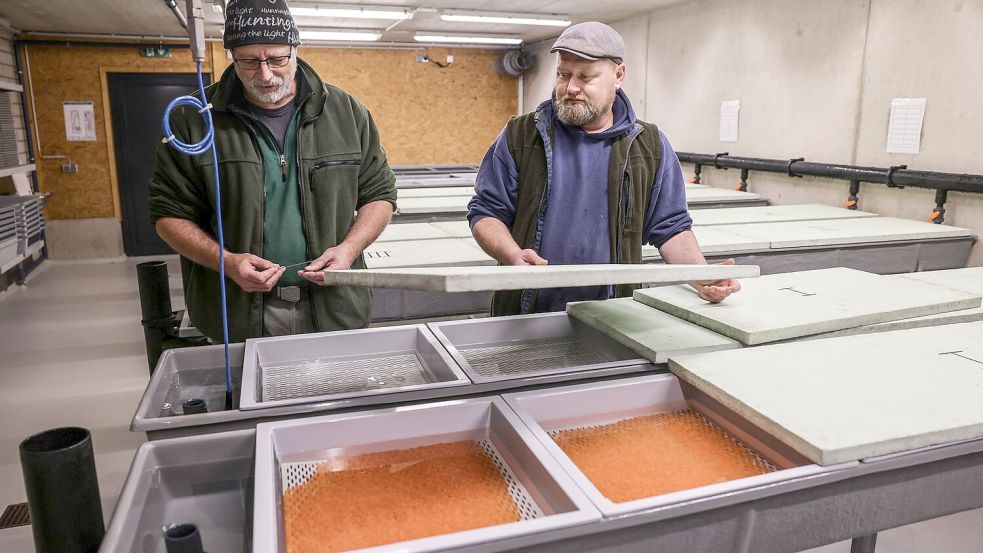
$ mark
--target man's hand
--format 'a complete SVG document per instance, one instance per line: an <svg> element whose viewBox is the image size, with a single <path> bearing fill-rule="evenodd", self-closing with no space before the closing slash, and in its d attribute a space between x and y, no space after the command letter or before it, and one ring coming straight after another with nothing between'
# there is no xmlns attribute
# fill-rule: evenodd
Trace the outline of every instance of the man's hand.
<svg viewBox="0 0 983 553"><path fill-rule="evenodd" d="M533 249L525 249L519 251L509 258L509 265L547 265L548 261L539 256Z"/></svg>
<svg viewBox="0 0 983 553"><path fill-rule="evenodd" d="M324 276L322 271L326 269L331 270L349 270L357 254L353 252L345 245L339 243L339 245L328 249L320 256L298 272L299 276L317 285L324 285Z"/></svg>
<svg viewBox="0 0 983 553"><path fill-rule="evenodd" d="M738 292L741 288L739 281L732 279L720 279L722 280L699 281L690 282L690 284L697 292L701 298L711 303L718 303L722 301L731 294ZM735 265L735 260L731 258L719 263L722 265Z"/></svg>
<svg viewBox="0 0 983 553"><path fill-rule="evenodd" d="M284 273L284 268L265 259L249 253L225 253L225 267L226 275L231 279L243 290L247 292L269 292Z"/></svg>

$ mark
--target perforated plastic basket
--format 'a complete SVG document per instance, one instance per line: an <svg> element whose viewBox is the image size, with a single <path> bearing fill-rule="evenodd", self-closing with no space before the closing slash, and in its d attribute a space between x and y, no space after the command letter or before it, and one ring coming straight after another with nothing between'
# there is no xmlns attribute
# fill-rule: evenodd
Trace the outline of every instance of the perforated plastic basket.
<svg viewBox="0 0 983 553"><path fill-rule="evenodd" d="M431 329L453 358L473 382L491 382L567 372L572 373L648 363L636 354L595 330L561 312L541 314L429 323Z"/></svg>
<svg viewBox="0 0 983 553"><path fill-rule="evenodd" d="M284 518L284 492L307 482L317 470L318 463L340 464L355 456L473 440L492 461L505 482L519 514L518 521L394 543L380 544L364 550L410 552L429 551L458 547L564 527L599 519L598 513L500 398L482 398L262 424L257 426L253 551L286 552ZM372 497L383 503L388 503L389 497ZM441 486L433 486L434 492L439 494Z"/></svg>
<svg viewBox="0 0 983 553"><path fill-rule="evenodd" d="M673 375L664 374L502 395L504 399L604 515L611 516L680 504L702 498L730 493L785 480L841 470L857 463L828 466L818 466L692 387L680 381ZM692 410L692 416L721 429L742 447L750 450L762 466L779 469L761 474L628 501L616 502L606 497L554 440L559 431L605 425L632 418L688 410Z"/></svg>
<svg viewBox="0 0 983 553"><path fill-rule="evenodd" d="M471 383L424 324L254 339L246 340L240 408L244 410L370 396L461 385Z"/></svg>

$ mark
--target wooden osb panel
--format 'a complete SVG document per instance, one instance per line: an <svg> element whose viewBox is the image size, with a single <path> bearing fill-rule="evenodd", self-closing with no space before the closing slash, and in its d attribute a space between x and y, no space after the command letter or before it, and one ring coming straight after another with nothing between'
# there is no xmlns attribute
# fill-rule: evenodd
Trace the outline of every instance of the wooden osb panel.
<svg viewBox="0 0 983 553"><path fill-rule="evenodd" d="M453 64L447 68L416 62L416 56L425 50L401 50L302 47L299 55L313 65L325 80L349 91L369 107L380 128L383 143L393 164L478 163L507 120L517 111L517 80L495 73L492 62L504 53L499 50L456 49L432 49L425 51L435 59L445 61L447 53L456 56ZM31 78L38 107L38 124L45 155L69 155L79 166L79 173L65 174L59 169L64 160L42 160L37 152L40 190L53 192L45 214L50 219L100 218L116 216L112 164L106 132L109 112L105 102L101 73L105 67L117 72L192 72L194 65L186 48L173 48L171 58L159 59L141 58L137 49L83 46L29 45ZM93 101L97 140L93 142L69 142L65 139L62 103L66 101ZM205 64L206 71L214 64L216 81L229 62L220 44L211 43L211 54Z"/></svg>
<svg viewBox="0 0 983 553"><path fill-rule="evenodd" d="M109 67L115 72L193 72L195 67L187 48L172 48L172 58L142 58L137 48L49 45L28 45L30 64L30 80L37 105L37 116L40 140L34 141L40 190L53 193L46 209L46 217L52 219L115 218L115 193L112 178L111 159L106 120L111 115L104 101L102 70ZM62 103L66 101L92 101L94 110L96 142L66 141ZM39 142L45 155L67 155L79 166L78 172L73 174L62 173L60 168L65 159L42 159L37 150Z"/></svg>
<svg viewBox="0 0 983 553"><path fill-rule="evenodd" d="M492 63L505 52L498 50L458 49L399 50L302 47L298 55L316 69L323 79L350 92L369 108L380 129L382 142L391 164L478 163L511 116L517 112L518 79L498 75ZM432 63L418 63L415 56L425 52L442 63L450 53L456 59L448 68L440 68Z"/></svg>
<svg viewBox="0 0 983 553"><path fill-rule="evenodd" d="M224 48L220 42L208 42L210 58L212 67L212 82L217 83L224 72L232 62L228 55L228 51Z"/></svg>

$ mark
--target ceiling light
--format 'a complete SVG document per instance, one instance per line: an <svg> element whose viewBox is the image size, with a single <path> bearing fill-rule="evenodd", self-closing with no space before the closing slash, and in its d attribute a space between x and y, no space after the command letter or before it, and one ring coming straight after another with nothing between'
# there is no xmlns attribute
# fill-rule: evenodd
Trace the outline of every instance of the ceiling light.
<svg viewBox="0 0 983 553"><path fill-rule="evenodd" d="M361 7L323 7L319 6L305 7L290 7L291 12L294 16L311 17L324 17L370 19L403 20L413 18L413 10L405 8Z"/></svg>
<svg viewBox="0 0 983 553"><path fill-rule="evenodd" d="M522 39L517 37L499 36L456 35L425 33L418 33L414 35L414 40L421 42L451 43L491 44L518 45L522 43Z"/></svg>
<svg viewBox="0 0 983 553"><path fill-rule="evenodd" d="M343 30L300 30L300 36L301 40L317 41L377 41L381 36L381 31Z"/></svg>
<svg viewBox="0 0 983 553"><path fill-rule="evenodd" d="M456 10L443 10L439 16L446 21L511 24L522 25L539 25L565 27L570 25L571 21L564 16L517 13L479 12Z"/></svg>

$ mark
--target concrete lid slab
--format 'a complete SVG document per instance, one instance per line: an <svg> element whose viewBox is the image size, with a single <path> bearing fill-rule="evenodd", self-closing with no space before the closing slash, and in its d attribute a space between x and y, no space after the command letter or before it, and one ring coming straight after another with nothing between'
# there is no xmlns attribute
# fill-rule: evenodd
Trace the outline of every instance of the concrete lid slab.
<svg viewBox="0 0 983 553"><path fill-rule="evenodd" d="M747 201L761 199L759 194L735 190L711 187L704 188L687 188L686 193L687 203L691 204L700 203L737 201Z"/></svg>
<svg viewBox="0 0 983 553"><path fill-rule="evenodd" d="M571 317L599 331L654 363L666 363L670 355L675 355L733 349L741 347L737 341L640 303L630 298L619 298L607 300L569 303L566 310Z"/></svg>
<svg viewBox="0 0 983 553"><path fill-rule="evenodd" d="M706 227L695 227L691 229L699 243L701 251L705 254L718 253L729 253L763 251L770 249L770 242L756 238L748 237L720 227L710 226ZM662 258L654 246L642 245L643 258Z"/></svg>
<svg viewBox="0 0 983 553"><path fill-rule="evenodd" d="M694 210L690 214L695 226L705 226L739 224L841 219L847 219L871 217L877 217L878 214L818 204L800 204L798 205L783 205L724 208L709 210Z"/></svg>
<svg viewBox="0 0 983 553"><path fill-rule="evenodd" d="M755 345L896 320L980 307L981 296L888 275L881 275L845 268L827 269L768 275L742 282L742 290L718 304L710 304L699 298L694 290L687 286L673 286L636 290L634 296L636 300L735 339L746 345Z"/></svg>
<svg viewBox="0 0 983 553"><path fill-rule="evenodd" d="M972 322L983 320L983 307L966 309L938 314L898 320L837 331L807 338L821 338L841 336L915 328ZM897 277L906 278L951 289L958 290L978 295L983 295L983 267L968 268L896 274Z"/></svg>
<svg viewBox="0 0 983 553"><path fill-rule="evenodd" d="M845 336L917 328L955 324L970 322L983 321L983 308L973 308L971 309L963 309L939 314L916 317L857 327L800 338L805 339L818 339L841 336Z"/></svg>
<svg viewBox="0 0 983 553"><path fill-rule="evenodd" d="M731 225L722 225L716 228L759 239L769 241L772 249L882 242L919 240L939 238L967 237L973 235L969 229L889 217L868 217L866 218Z"/></svg>
<svg viewBox="0 0 983 553"><path fill-rule="evenodd" d="M504 266L484 267L474 266L458 267L410 268L386 270L372 270L325 271L325 284L330 285L350 285L446 292L463 292L604 285L616 284L684 282L695 280L756 277L759 273L758 267L751 265L629 265L595 264L588 265ZM436 250L440 248L428 247L436 241L421 241L415 243L425 245L427 250Z"/></svg>
<svg viewBox="0 0 983 553"><path fill-rule="evenodd" d="M463 239L445 238L443 239L399 241L376 243L372 244L364 252L367 267L371 269L379 269L405 267L437 267L479 265L492 265L496 262L481 250Z"/></svg>
<svg viewBox="0 0 983 553"><path fill-rule="evenodd" d="M409 189L439 187L459 187L464 186L473 187L475 182L475 178L452 176L428 177L418 176L397 177L396 182L397 189Z"/></svg>
<svg viewBox="0 0 983 553"><path fill-rule="evenodd" d="M461 238L469 238L473 236L469 222L465 220L460 221L454 221L436 222L430 223L431 225L445 233L454 237Z"/></svg>
<svg viewBox="0 0 983 553"><path fill-rule="evenodd" d="M468 206L471 196L452 196L409 198L397 200L397 212L404 214L439 213L464 213L468 211Z"/></svg>
<svg viewBox="0 0 983 553"><path fill-rule="evenodd" d="M970 267L966 268L898 274L898 277L906 278L966 292L983 295L983 267Z"/></svg>
<svg viewBox="0 0 983 553"><path fill-rule="evenodd" d="M960 324L783 344L670 358L669 366L671 371L818 464L827 465L983 436L983 333L983 322Z"/></svg>
<svg viewBox="0 0 983 553"><path fill-rule="evenodd" d="M453 187L431 187L423 188L401 189L397 189L397 203L400 199L409 198L432 197L466 196L470 197L474 195L474 188L465 186L457 186Z"/></svg>
<svg viewBox="0 0 983 553"><path fill-rule="evenodd" d="M394 223L387 226L374 243L399 241L420 240L426 240L452 237L452 236L428 223Z"/></svg>

